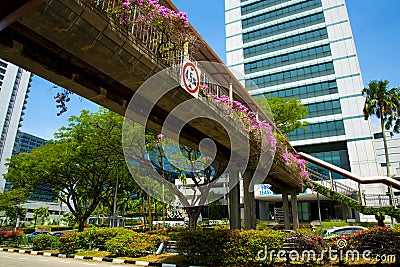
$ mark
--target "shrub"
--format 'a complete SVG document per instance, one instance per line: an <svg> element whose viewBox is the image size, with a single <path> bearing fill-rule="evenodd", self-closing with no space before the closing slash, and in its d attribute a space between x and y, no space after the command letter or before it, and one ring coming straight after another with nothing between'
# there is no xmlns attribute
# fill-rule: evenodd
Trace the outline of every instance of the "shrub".
<svg viewBox="0 0 400 267"><path fill-rule="evenodd" d="M33 240L33 248L34 250L38 250L53 249L53 248L58 246L59 241L57 237L49 235L41 234L42 235L37 235Z"/></svg>
<svg viewBox="0 0 400 267"><path fill-rule="evenodd" d="M387 227L375 227L353 234L348 240L349 248L358 250L360 253L366 251L364 250L369 250L373 253L388 254L400 254L400 233L395 229L391 229Z"/></svg>
<svg viewBox="0 0 400 267"><path fill-rule="evenodd" d="M67 232L65 235L59 238L59 249L60 253L70 254L74 254L79 247L78 246L77 239L78 233L76 232Z"/></svg>
<svg viewBox="0 0 400 267"><path fill-rule="evenodd" d="M273 249L278 250L283 246L284 239L289 235L283 232L271 230L257 231L236 231L222 230L206 231L188 231L175 234L178 250L181 254L186 255L189 261L194 264L234 266L261 266L265 265L266 261L260 261L257 257L260 250L265 251L266 246L269 251Z"/></svg>
<svg viewBox="0 0 400 267"><path fill-rule="evenodd" d="M138 257L146 255L152 253L156 249L163 239L162 236L156 235L152 235L144 233L139 233L129 230L125 230L106 242L106 247L107 251L111 252L117 256L134 257Z"/></svg>

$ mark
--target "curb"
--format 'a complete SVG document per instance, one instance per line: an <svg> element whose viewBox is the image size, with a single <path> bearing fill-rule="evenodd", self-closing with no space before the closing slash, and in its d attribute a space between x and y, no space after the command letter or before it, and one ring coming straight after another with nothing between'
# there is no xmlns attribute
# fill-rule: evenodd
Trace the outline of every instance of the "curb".
<svg viewBox="0 0 400 267"><path fill-rule="evenodd" d="M24 254L39 255L49 257L68 258L84 260L91 260L100 262L119 263L139 265L145 266L166 267L197 267L195 266L181 265L161 263L151 262L138 261L132 260L126 260L111 258L103 258L88 256L71 255L58 253L52 253L39 251L27 250L0 248L0 251L6 252L10 252L15 253Z"/></svg>

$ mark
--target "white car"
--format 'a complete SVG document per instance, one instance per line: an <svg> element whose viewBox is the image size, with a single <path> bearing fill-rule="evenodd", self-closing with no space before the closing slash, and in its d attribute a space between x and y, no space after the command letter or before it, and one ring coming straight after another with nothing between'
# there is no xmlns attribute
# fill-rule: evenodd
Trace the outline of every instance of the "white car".
<svg viewBox="0 0 400 267"><path fill-rule="evenodd" d="M331 236L352 234L356 232L358 232L367 229L367 228L360 226L344 226L342 227L336 227L329 229L325 230L323 234L325 236Z"/></svg>

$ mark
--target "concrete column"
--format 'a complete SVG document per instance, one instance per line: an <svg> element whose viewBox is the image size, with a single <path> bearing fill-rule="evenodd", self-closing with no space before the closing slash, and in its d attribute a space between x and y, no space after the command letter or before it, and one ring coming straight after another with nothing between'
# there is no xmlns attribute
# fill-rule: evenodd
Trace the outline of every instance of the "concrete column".
<svg viewBox="0 0 400 267"><path fill-rule="evenodd" d="M298 210L297 193L295 189L292 189L291 194L291 199L292 213L293 225L293 229L298 229L299 227L299 221Z"/></svg>
<svg viewBox="0 0 400 267"><path fill-rule="evenodd" d="M285 190L282 194L283 207L284 219L284 226L285 230L290 230L290 222L289 209L288 192L286 191Z"/></svg>
<svg viewBox="0 0 400 267"><path fill-rule="evenodd" d="M239 177L239 173L234 171L230 171L229 174L229 190L230 188L229 196L229 200L230 228L232 230L237 229L241 229L240 212L240 188ZM236 181L236 185L232 185Z"/></svg>
<svg viewBox="0 0 400 267"><path fill-rule="evenodd" d="M269 217L268 218L267 203L268 202L260 200L259 203L259 209L260 221L268 221Z"/></svg>
<svg viewBox="0 0 400 267"><path fill-rule="evenodd" d="M244 206L244 226L245 230L256 229L256 214L255 205L254 190L253 192L249 192L249 188L253 172L254 171L246 170L244 174L243 175Z"/></svg>

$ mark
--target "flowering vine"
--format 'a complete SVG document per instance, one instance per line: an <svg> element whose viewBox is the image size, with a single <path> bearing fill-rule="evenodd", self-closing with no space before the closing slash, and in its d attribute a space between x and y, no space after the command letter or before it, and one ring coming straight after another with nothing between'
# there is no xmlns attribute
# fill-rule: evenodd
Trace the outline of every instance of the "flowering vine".
<svg viewBox="0 0 400 267"><path fill-rule="evenodd" d="M167 52L182 50L184 47L184 43L193 39L190 34L188 17L186 12L175 11L160 4L158 0L114 0L112 5L108 7L104 10L123 26L127 26L132 27L132 33L144 42L151 42L153 46L157 47L157 52L161 55ZM157 33L158 37L153 39L142 35L148 32ZM99 6L106 0L93 0L94 4Z"/></svg>
<svg viewBox="0 0 400 267"><path fill-rule="evenodd" d="M293 153L288 151L286 147L286 138L280 133L273 133L273 127L268 122L259 120L254 112L250 110L243 104L226 96L218 96L208 92L208 85L202 85L201 89L204 95L214 100L215 104L221 104L222 109L226 110L229 117L232 110L241 120L246 130L249 134L255 141L259 141L262 139L266 139L270 147L270 149L275 151L275 159L279 160L289 166L295 171L298 172L299 176L305 181L309 180L309 174L306 168L306 161L302 159L298 158L298 156Z"/></svg>
<svg viewBox="0 0 400 267"><path fill-rule="evenodd" d="M233 100L226 96L222 96L220 97L209 92L208 91L208 85L202 85L201 89L207 97L213 99L215 103L220 103L223 109L227 112L227 116L230 116L230 111L233 111L241 120L246 130L249 134L255 141L259 141L264 138L266 139L269 145L269 149L272 151L275 151L277 143L275 138L273 134L273 128L268 122L259 120L256 114L239 101Z"/></svg>

